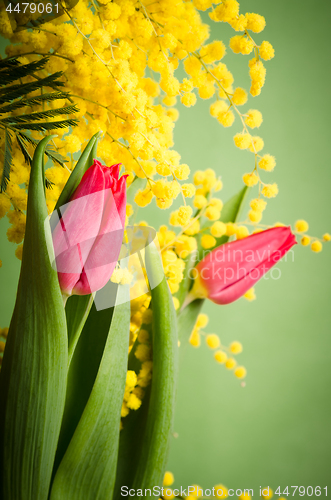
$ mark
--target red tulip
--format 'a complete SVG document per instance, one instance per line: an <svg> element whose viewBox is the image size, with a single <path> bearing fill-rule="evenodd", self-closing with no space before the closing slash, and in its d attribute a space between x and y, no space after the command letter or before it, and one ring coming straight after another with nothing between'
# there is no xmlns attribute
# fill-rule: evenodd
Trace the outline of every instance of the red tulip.
<svg viewBox="0 0 331 500"><path fill-rule="evenodd" d="M53 233L53 241L60 287L64 295L85 295L101 289L110 279L118 259L123 238L126 212L126 176L119 177L119 163L108 168L95 159L93 164L85 173L79 185L67 204L60 208L61 218L57 224Z"/></svg>
<svg viewBox="0 0 331 500"><path fill-rule="evenodd" d="M196 266L197 274L193 288L190 294L192 297L208 298L218 304L227 304L236 300L246 293L251 287L285 255L296 242L295 237L292 233L290 227L275 227L242 239L227 243L216 248L212 251Z"/></svg>

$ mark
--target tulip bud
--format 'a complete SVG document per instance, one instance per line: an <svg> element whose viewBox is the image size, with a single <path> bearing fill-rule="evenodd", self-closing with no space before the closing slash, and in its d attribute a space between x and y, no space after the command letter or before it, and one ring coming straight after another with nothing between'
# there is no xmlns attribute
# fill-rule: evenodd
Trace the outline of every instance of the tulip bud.
<svg viewBox="0 0 331 500"><path fill-rule="evenodd" d="M68 203L60 207L61 217L58 221L53 232L53 241L56 265L61 290L64 295L86 295L101 289L110 279L118 259L123 238L126 212L126 176L119 177L119 163L108 168L95 159L93 164L85 173Z"/></svg>
<svg viewBox="0 0 331 500"><path fill-rule="evenodd" d="M218 304L227 304L236 300L246 293L251 287L285 255L296 242L295 237L292 233L290 227L276 227L252 235L243 239L227 243L216 248L200 261L196 268L196 273L194 285L189 295L190 299L186 303L198 298L208 298Z"/></svg>

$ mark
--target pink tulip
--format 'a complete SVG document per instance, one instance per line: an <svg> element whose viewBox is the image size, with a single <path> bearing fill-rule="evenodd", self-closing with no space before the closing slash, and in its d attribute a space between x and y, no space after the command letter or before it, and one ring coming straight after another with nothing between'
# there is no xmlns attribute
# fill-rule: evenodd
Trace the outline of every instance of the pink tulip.
<svg viewBox="0 0 331 500"><path fill-rule="evenodd" d="M119 163L108 168L95 159L93 165L87 170L69 202L60 208L61 216L53 232L53 243L60 286L64 295L86 295L101 289L110 279L118 259L123 238L126 212L126 176L119 177Z"/></svg>
<svg viewBox="0 0 331 500"><path fill-rule="evenodd" d="M216 248L212 251L196 266L197 274L190 296L194 297L207 298L218 304L227 304L236 300L246 293L251 287L285 255L296 242L295 237L292 233L290 227L275 227L242 239L227 243Z"/></svg>

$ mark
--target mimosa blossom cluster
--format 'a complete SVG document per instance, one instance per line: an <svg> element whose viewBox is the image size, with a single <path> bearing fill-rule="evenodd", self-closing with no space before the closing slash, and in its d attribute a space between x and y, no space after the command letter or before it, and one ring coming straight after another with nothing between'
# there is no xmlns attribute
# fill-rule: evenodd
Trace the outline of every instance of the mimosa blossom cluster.
<svg viewBox="0 0 331 500"><path fill-rule="evenodd" d="M212 9L209 16L216 22L229 22L234 29L243 32L230 40L230 47L238 53L234 41L239 38L241 48L247 43L251 49L240 49L244 54L254 50L255 57L250 69L252 81L251 94L258 95L264 82L265 72L261 58L270 59L273 55L273 48L266 41L259 47L252 41L251 34L260 32L264 28L265 19L257 14L239 14L239 3L235 0L220 2L186 2L179 0L148 2L124 0L92 2L81 0L63 15L37 29L12 32L16 21L10 24L4 8L0 14L0 32L13 43L5 49L8 56L18 55L23 63L38 60L43 54L50 57L45 73L64 71L65 91L70 91L79 108L80 123L74 130L60 129L54 143L59 152L69 157L68 170L58 167L48 169L47 174L54 187L47 190L47 205L51 212L73 166L73 154L79 151L93 133L101 129L105 134L99 146L98 155L107 164L122 162L128 175L128 186L136 176L146 179L145 187L136 192L135 201L140 206L146 206L154 200L160 209L168 209L179 195L184 202L170 222L183 227L192 219L192 209L188 204L188 199L200 194L201 189L188 182L190 167L181 161L180 153L173 149L173 127L179 115L175 106L178 98L186 107L195 104L198 94L202 99L217 98L211 106L211 112L225 127L234 121L233 110L237 113L245 129L257 126L262 122L262 115L254 109L242 114L237 109L247 101L247 91L233 86L234 77L222 60L226 52L225 44L221 41L206 43L209 37L209 25L202 23L198 10ZM8 234L9 240L19 244L23 241L25 224L26 194L29 178L29 170L18 147L14 143L13 156L13 171L6 193L0 194L0 216L7 215L11 224ZM256 153L262 141L245 133L242 145ZM176 77L176 70L183 63L187 76L181 80ZM48 106L66 105L64 100ZM22 249L18 247L16 256L21 257ZM194 206L203 202L195 197ZM43 110L41 106L34 106L35 111ZM32 133L37 138L41 137L38 133ZM264 158L261 165L269 162Z"/></svg>
<svg viewBox="0 0 331 500"><path fill-rule="evenodd" d="M229 489L224 485L220 483L215 485L212 489L205 490L197 484L187 487L183 495L178 495L179 498L184 498L187 500L196 500L200 499L203 500L207 498L213 498L224 499L229 497L238 498L238 500L251 500L254 493L253 489ZM166 471L164 475L163 484L164 488L163 493L163 498L167 500L171 500L176 497L174 493L177 493L178 489L174 487L175 478L172 472ZM270 500L274 495L274 491L268 486L260 489L260 497L264 500ZM279 497L279 500L285 500L285 497Z"/></svg>

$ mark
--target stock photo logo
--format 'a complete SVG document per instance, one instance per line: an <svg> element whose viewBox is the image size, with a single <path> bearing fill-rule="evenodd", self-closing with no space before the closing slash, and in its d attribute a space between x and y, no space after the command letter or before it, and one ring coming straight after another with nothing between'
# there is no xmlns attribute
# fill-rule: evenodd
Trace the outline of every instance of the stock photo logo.
<svg viewBox="0 0 331 500"><path fill-rule="evenodd" d="M35 29L44 24L52 21L58 17L70 12L77 4L79 0L62 0L60 1L54 0L31 2L3 0L5 7L5 12L8 17L13 33L31 28Z"/></svg>

